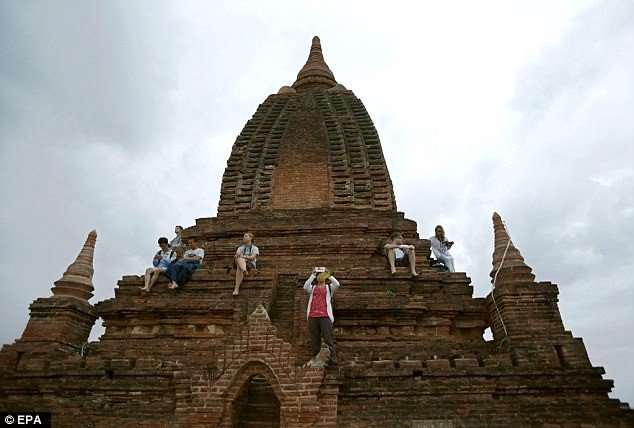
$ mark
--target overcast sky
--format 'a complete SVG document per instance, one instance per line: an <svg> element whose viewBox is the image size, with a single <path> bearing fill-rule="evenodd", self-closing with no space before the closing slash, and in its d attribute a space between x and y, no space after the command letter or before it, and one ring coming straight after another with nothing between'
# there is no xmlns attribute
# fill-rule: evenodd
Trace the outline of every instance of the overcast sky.
<svg viewBox="0 0 634 428"><path fill-rule="evenodd" d="M634 404L633 358L634 296L634 1L374 2L228 1L202 2L134 1L0 1L0 234L6 242L0 247L2 296L0 342L9 343L20 337L28 319L28 305L38 297L48 297L53 283L76 257L90 229L97 228L93 303L112 297L118 278L143 272L155 250L157 236L172 237L174 224L193 225L196 218L216 216L222 174L235 138L263 100L284 85L292 84L307 58L312 36L320 35L325 58L337 80L362 99L379 132L392 179L399 211L417 222L420 235L428 238L436 224L443 224L455 247L456 268L471 276L477 297L490 292L491 255L493 250L492 213L498 211L538 280L559 284L560 308L566 329L583 338L593 365L604 367L617 386L611 396Z"/></svg>

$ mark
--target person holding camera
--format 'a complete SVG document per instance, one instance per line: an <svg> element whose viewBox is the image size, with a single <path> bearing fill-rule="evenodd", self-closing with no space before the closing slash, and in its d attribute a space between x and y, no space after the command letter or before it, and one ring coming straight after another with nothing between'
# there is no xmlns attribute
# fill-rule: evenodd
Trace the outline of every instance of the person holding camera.
<svg viewBox="0 0 634 428"><path fill-rule="evenodd" d="M307 309L308 331L309 329L311 350L313 358L318 354L321 348L322 337L330 351L330 356L328 364L332 366L338 366L338 361L333 336L333 328L334 318L332 306L332 295L340 286L339 282L330 273L325 267L316 267L304 284L303 288L310 296L308 302ZM317 280L316 284L312 284L315 279ZM328 279L329 284L325 283Z"/></svg>
<svg viewBox="0 0 634 428"><path fill-rule="evenodd" d="M432 251L436 258L444 264L450 272L455 272L454 264L454 260L453 256L449 253L449 249L454 245L454 241L449 241L445 236L444 228L439 224L435 229L435 235L429 238L431 242L431 247Z"/></svg>
<svg viewBox="0 0 634 428"><path fill-rule="evenodd" d="M413 278L419 276L415 269L416 258L414 245L404 245L402 234L396 230L390 235L389 240L390 242L383 247L385 251L390 265L391 274L396 275L396 267L408 267Z"/></svg>
<svg viewBox="0 0 634 428"><path fill-rule="evenodd" d="M175 260L177 256L176 252L170 249L167 238L162 236L158 241L160 249L153 258L153 267L148 268L145 272L144 281L144 287L142 287L140 291L149 293L158 280L160 274L165 272L170 264Z"/></svg>
<svg viewBox="0 0 634 428"><path fill-rule="evenodd" d="M166 276L171 279L171 282L168 286L169 289L175 289L185 284L186 281L192 276L194 271L202 267L202 261L204 257L204 250L198 247L197 242L192 237L188 241L189 250L185 251L183 260L177 261L170 264L165 272Z"/></svg>

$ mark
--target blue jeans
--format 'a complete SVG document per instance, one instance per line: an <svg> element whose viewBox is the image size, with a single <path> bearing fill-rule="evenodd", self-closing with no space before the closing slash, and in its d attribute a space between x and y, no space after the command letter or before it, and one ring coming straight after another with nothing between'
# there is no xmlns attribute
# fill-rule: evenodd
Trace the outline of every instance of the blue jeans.
<svg viewBox="0 0 634 428"><path fill-rule="evenodd" d="M184 285L186 281L190 279L194 271L202 267L201 263L198 261L192 262L194 261L181 260L183 261L174 262L170 264L164 274L173 281L174 281L180 286Z"/></svg>

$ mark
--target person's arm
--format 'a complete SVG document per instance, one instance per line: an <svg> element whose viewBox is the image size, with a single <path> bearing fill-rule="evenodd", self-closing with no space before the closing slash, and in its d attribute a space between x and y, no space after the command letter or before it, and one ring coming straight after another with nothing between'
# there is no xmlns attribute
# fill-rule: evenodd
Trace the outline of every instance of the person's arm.
<svg viewBox="0 0 634 428"><path fill-rule="evenodd" d="M252 261L256 259L259 254L259 249L256 248L258 247L253 248L252 246L252 250L251 254L247 255L243 254L238 250L242 247L239 247L236 253L236 257L241 257L246 260L248 261Z"/></svg>
<svg viewBox="0 0 634 428"><path fill-rule="evenodd" d="M432 249L438 251L440 250L440 241L438 238L434 237L433 236L430 240Z"/></svg>
<svg viewBox="0 0 634 428"><path fill-rule="evenodd" d="M334 276L330 276L328 279L330 280L331 284L331 292L333 293L340 287L340 283L338 281Z"/></svg>
<svg viewBox="0 0 634 428"><path fill-rule="evenodd" d="M303 288L309 295L311 291L311 286L313 281L315 280L316 276L313 272L304 284Z"/></svg>
<svg viewBox="0 0 634 428"><path fill-rule="evenodd" d="M393 244L387 244L384 246L385 250L387 250L399 248L399 245Z"/></svg>
<svg viewBox="0 0 634 428"><path fill-rule="evenodd" d="M161 251L157 252L159 253L156 253L153 259L152 263L154 267L158 267L159 264L161 259L162 259Z"/></svg>
<svg viewBox="0 0 634 428"><path fill-rule="evenodd" d="M186 259L192 261L199 261L203 259L204 255L204 250L198 253L202 253L202 255L199 255L193 252L192 252L188 254ZM193 250L196 251L198 250Z"/></svg>
<svg viewBox="0 0 634 428"><path fill-rule="evenodd" d="M442 254L440 247L440 241L434 236L430 237L431 247L433 253L437 258L438 256L438 254Z"/></svg>
<svg viewBox="0 0 634 428"><path fill-rule="evenodd" d="M173 251L170 252L170 256L169 258L170 262L174 261L177 257L177 255L176 251L171 250Z"/></svg>

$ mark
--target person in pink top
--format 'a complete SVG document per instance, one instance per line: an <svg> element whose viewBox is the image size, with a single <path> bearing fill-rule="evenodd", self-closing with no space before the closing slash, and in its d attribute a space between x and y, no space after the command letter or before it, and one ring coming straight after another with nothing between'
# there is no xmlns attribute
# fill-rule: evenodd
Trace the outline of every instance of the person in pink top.
<svg viewBox="0 0 634 428"><path fill-rule="evenodd" d="M316 267L310 276L306 281L303 288L310 295L307 310L308 327L310 335L311 352L314 358L320 351L322 337L330 351L329 365L338 366L338 361L333 336L333 328L334 318L331 300L334 293L340 286L339 282L324 268L320 273ZM312 283L317 278L317 284ZM328 279L329 284L325 283Z"/></svg>

